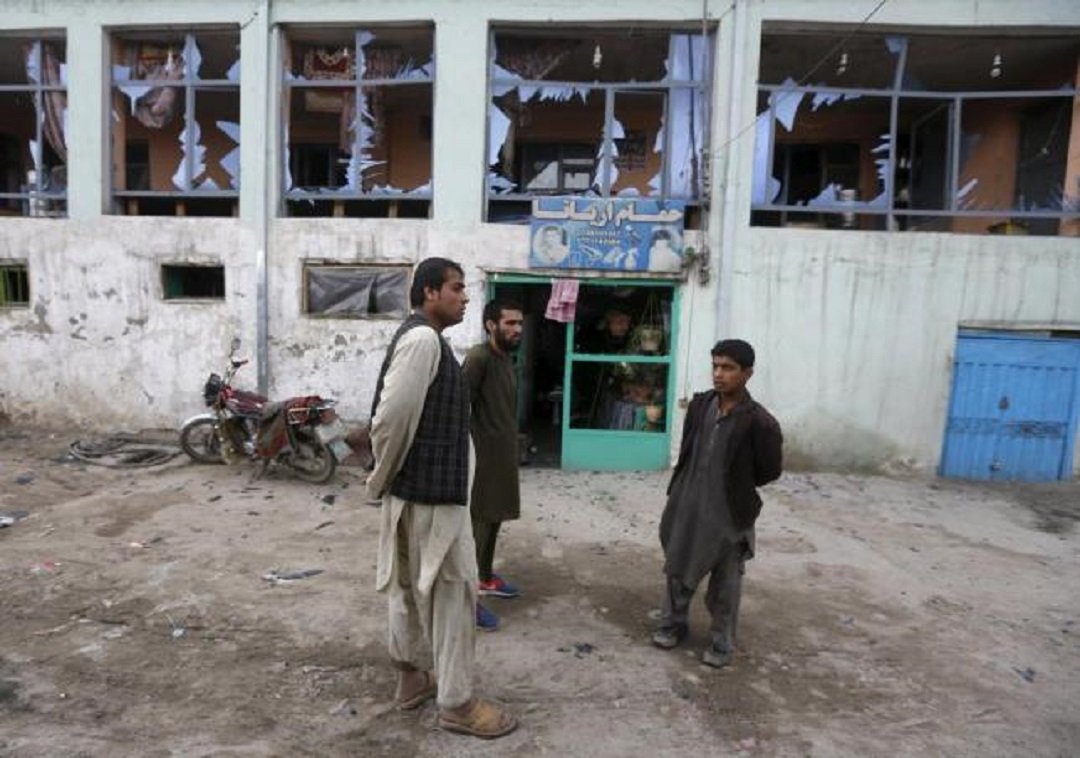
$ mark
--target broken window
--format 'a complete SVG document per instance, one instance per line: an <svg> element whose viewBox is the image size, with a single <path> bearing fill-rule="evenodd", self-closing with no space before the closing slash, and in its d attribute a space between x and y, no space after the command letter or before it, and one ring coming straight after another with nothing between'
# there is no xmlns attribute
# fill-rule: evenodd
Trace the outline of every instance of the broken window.
<svg viewBox="0 0 1080 758"><path fill-rule="evenodd" d="M66 45L62 37L6 37L0 43L0 216L58 217L66 215L67 175L67 147Z"/></svg>
<svg viewBox="0 0 1080 758"><path fill-rule="evenodd" d="M432 27L428 26L375 27L356 30L307 28L290 30L286 33L283 110L286 128L284 186L285 211L291 216L351 216L428 217L431 194L434 59Z"/></svg>
<svg viewBox="0 0 1080 758"><path fill-rule="evenodd" d="M26 264L21 262L0 262L0 307L28 306L30 301L28 269Z"/></svg>
<svg viewBox="0 0 1080 758"><path fill-rule="evenodd" d="M188 264L164 264L162 270L163 295L165 300L215 299L222 301L225 297L225 268L220 265Z"/></svg>
<svg viewBox="0 0 1080 758"><path fill-rule="evenodd" d="M650 197L700 202L705 194L704 164L712 38L699 32L646 29L602 30L589 34L567 29L497 31L492 35L488 119L488 221L524 222L529 219L532 198L547 195Z"/></svg>
<svg viewBox="0 0 1080 758"><path fill-rule="evenodd" d="M240 95L239 32L207 30L194 32L144 31L118 33L111 41L111 110L112 206L114 214L228 216L236 214L239 185Z"/></svg>
<svg viewBox="0 0 1080 758"><path fill-rule="evenodd" d="M370 318L374 317L401 318L408 314L409 306L410 267L406 266L359 266L343 264L310 264L304 266L304 312L313 315L349 318Z"/></svg>
<svg viewBox="0 0 1080 758"><path fill-rule="evenodd" d="M1074 128L1080 70L1080 41L1073 38L857 35L763 34L752 195L754 225L1080 236L1080 159L1080 135Z"/></svg>

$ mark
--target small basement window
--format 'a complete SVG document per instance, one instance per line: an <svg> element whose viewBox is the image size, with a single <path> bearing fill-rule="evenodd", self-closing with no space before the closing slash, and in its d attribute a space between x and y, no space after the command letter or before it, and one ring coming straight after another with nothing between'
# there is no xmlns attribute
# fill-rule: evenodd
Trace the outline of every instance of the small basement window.
<svg viewBox="0 0 1080 758"><path fill-rule="evenodd" d="M315 316L347 318L403 318L409 311L410 268L406 266L359 266L335 264L305 265L303 270L304 290L304 313Z"/></svg>
<svg viewBox="0 0 1080 758"><path fill-rule="evenodd" d="M207 265L166 264L162 266L163 295L165 300L175 300L208 299L223 300L225 296L225 271L223 266Z"/></svg>
<svg viewBox="0 0 1080 758"><path fill-rule="evenodd" d="M13 307L28 306L30 301L28 269L25 263L1 263L0 268L0 307Z"/></svg>

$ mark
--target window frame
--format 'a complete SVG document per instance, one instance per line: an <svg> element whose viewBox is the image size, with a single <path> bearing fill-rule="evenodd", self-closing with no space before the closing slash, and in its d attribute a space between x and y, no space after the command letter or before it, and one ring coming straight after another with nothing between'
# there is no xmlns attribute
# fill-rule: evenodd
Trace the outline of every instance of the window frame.
<svg viewBox="0 0 1080 758"><path fill-rule="evenodd" d="M350 261L340 261L315 259L301 261L301 281L300 304L302 316L314 319L335 319L369 321L400 321L410 310L409 300L412 277L413 265L406 263ZM406 313L347 313L317 312L310 310L309 294L310 284L310 272L313 269L356 270L370 272L375 275L390 273L405 273L404 300Z"/></svg>
<svg viewBox="0 0 1080 758"><path fill-rule="evenodd" d="M589 82L493 76L490 63L487 70L486 104L485 117L484 220L489 221L491 202L530 202L538 197L550 197L552 193L492 192L492 172L486 158L491 154L491 124L490 107L494 105L493 91L498 87L551 88L571 88L577 91L602 92L604 97L604 122L595 164L602 190L596 195L575 191L574 196L611 198L611 169L618 139L612 137L616 95L621 92L652 92L663 96L662 128L663 136L660 170L661 193L645 197L663 202L675 199L684 201L688 207L707 204L710 189L704 177L709 156L712 118L712 86L716 62L716 26L710 26L704 35L700 28L692 29L671 25L659 29L668 33L668 54L666 60L671 60L673 53L673 36L679 32L691 37L705 37L707 41L704 50L706 64L701 76L693 80L675 79L669 74L656 81ZM671 115L671 95L677 90L694 90L701 96L704 107L702 130L703 141L698 150L702 174L700 196L681 198L670 195L670 163L672 142ZM497 34L516 31L522 27L502 26L488 29L488 60L493 61ZM604 26L604 31L618 31L621 25Z"/></svg>
<svg viewBox="0 0 1080 758"><path fill-rule="evenodd" d="M29 308L31 303L30 271L28 261L16 259L0 259L0 310ZM21 273L26 283L25 300L13 300L8 297L7 286L7 277L10 272Z"/></svg>
<svg viewBox="0 0 1080 758"><path fill-rule="evenodd" d="M361 38L365 32L382 28L409 29L422 29L431 34L432 54L429 74L405 79L389 78L357 79L355 75L348 79L295 79L283 63L288 59L283 56L279 68L282 102L291 102L291 89L352 89L354 93L354 107L353 116L357 124L362 123L361 105L363 89L388 86L428 86L431 91L431 119L434 124L435 83L437 74L437 60L435 54L435 25L429 21L418 21L413 23L378 23L346 27L353 31L353 44L349 53L354 56L357 48L362 47ZM434 182L434 139L430 141L431 175L428 180L426 189L392 192L384 190L365 193L361 186L354 190L327 187L322 191L291 189L285 186L290 158L289 150L290 114L282 108L279 153L281 164L286 170L282 172L282 184L279 194L279 216L292 217L288 212L288 203L298 201L384 201L405 200L432 201ZM356 128L352 146L354 152L359 150L363 132ZM289 27L285 27L281 38L283 45L290 45ZM327 25L301 27L307 30L334 28ZM356 183L362 186L362 176L358 174Z"/></svg>
<svg viewBox="0 0 1080 758"><path fill-rule="evenodd" d="M22 83L0 83L0 94L32 93L34 102L35 126L35 141L31 146L31 155L35 169L35 188L26 192L0 192L0 200L20 200L26 203L27 212L18 217L25 218L65 218L68 214L67 206L69 182L65 182L62 192L48 192L44 187L43 170L45 137L44 132L44 93L60 92L66 99L68 87L66 83L47 85L42 82L39 74L38 81ZM67 58L67 38L63 31L24 36L4 33L0 40L11 38L28 41L35 49L37 71L43 71L44 43L62 40L65 49L64 66ZM30 212L36 202L63 201L63 211ZM67 160L62 164L67 168Z"/></svg>
<svg viewBox="0 0 1080 758"><path fill-rule="evenodd" d="M227 268L224 262L218 261L199 262L168 260L164 260L159 263L159 275L162 302L169 304L214 304L225 303L228 298L228 285ZM168 284L168 269L213 269L221 271L222 294L218 296L207 295L199 296L170 296Z"/></svg>
<svg viewBox="0 0 1080 758"><path fill-rule="evenodd" d="M216 92L235 92L240 113L237 124L241 124L242 112L239 108L242 80L192 78L187 61L191 60L189 50L196 45L196 38L200 33L235 32L237 44L241 44L241 36L239 27L183 27L184 43L183 52L185 63L183 77L177 80L161 79L115 79L111 55L118 42L137 41L138 35L177 31L158 26L140 26L140 27L109 30L108 45L109 54L108 85L106 96L106 116L109 122L106 137L109 158L108 187L111 214L116 216L115 203L141 199L227 200L239 201L242 166L235 178L236 189L117 190L115 186L116 146L113 138L112 99L121 86L182 88L184 96L184 126L180 134L192 134L195 123L196 90L212 90ZM184 149L182 160L186 185L190 188L194 180L194 150ZM240 61L241 51L236 58Z"/></svg>
<svg viewBox="0 0 1080 758"><path fill-rule="evenodd" d="M777 144L775 137L778 121L776 114L777 95L796 93L802 95L831 95L886 98L890 100L887 162L883 184L883 193L886 199L885 207L856 206L849 209L839 202L834 206L812 208L807 205L796 205L781 203L756 203L751 196L750 213L765 212L820 214L853 213L857 216L877 216L885 218L885 231L895 230L896 218L910 217L1043 219L1064 220L1078 217L1069 211L1000 209L976 210L958 208L958 198L961 163L962 114L964 103L981 100L1032 100L1054 98L1069 98L1075 100L1080 94L1077 88L1014 90L917 90L903 87L911 35L898 34L890 36L902 43L898 52L891 87L869 88L757 83L756 93L769 95L768 109L756 115L755 120L768 113L770 136L766 169L769 173L766 180L773 175ZM897 162L900 102L906 100L936 100L948 104L948 164L946 168L947 197L942 209L920 208L897 208L895 181ZM777 32L762 31L758 43L760 49L766 36ZM756 177L747 185L752 188Z"/></svg>

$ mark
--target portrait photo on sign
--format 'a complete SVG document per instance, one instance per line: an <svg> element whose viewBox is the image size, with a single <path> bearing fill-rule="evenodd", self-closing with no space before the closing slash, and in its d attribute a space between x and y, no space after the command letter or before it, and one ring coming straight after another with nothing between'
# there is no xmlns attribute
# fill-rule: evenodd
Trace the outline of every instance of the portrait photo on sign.
<svg viewBox="0 0 1080 758"><path fill-rule="evenodd" d="M683 261L681 250L682 246L680 236L677 232L666 228L654 227L650 241L648 256L648 270L659 272L677 272L681 269Z"/></svg>
<svg viewBox="0 0 1080 758"><path fill-rule="evenodd" d="M548 224L539 227L534 234L532 242L532 255L537 264L543 266L557 266L565 260L569 253L568 247L566 230L555 224Z"/></svg>

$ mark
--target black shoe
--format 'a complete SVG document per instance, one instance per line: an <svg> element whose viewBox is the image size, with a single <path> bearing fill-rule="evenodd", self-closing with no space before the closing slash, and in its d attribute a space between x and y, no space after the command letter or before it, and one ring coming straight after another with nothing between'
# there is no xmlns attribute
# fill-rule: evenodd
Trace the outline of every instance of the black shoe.
<svg viewBox="0 0 1080 758"><path fill-rule="evenodd" d="M733 651L719 649L714 646L711 646L702 652L702 662L706 665L716 668L722 668L730 665L733 658Z"/></svg>
<svg viewBox="0 0 1080 758"><path fill-rule="evenodd" d="M671 627L663 627L654 632L651 639L653 644L662 649L669 650L675 648L687 638L688 631L686 626L673 626Z"/></svg>

